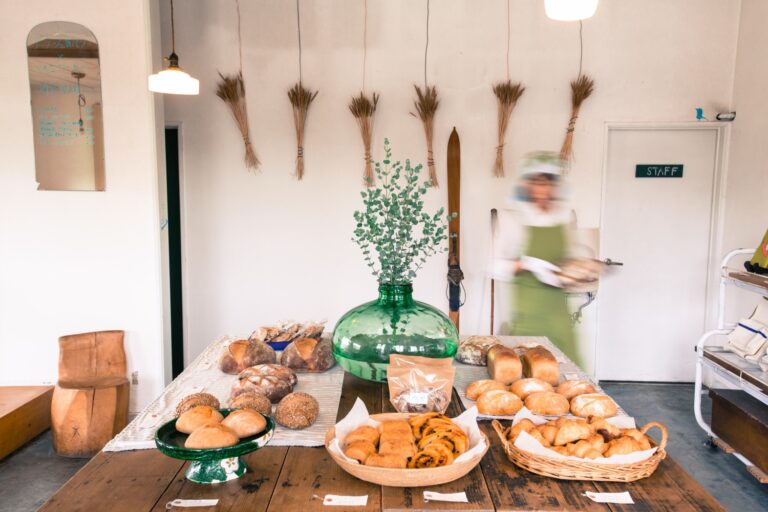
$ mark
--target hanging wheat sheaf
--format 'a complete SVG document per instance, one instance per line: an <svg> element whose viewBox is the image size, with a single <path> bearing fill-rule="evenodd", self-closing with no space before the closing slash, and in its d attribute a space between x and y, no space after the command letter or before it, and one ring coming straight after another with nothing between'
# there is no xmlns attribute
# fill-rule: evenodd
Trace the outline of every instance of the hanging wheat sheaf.
<svg viewBox="0 0 768 512"><path fill-rule="evenodd" d="M245 149L245 155L244 157L246 168L254 170L258 169L260 162L253 148L250 138L249 126L247 112L244 82L241 72L235 75L223 75L219 73L220 79L217 85L216 95L228 105L241 133Z"/></svg>
<svg viewBox="0 0 768 512"><path fill-rule="evenodd" d="M512 113L519 99L525 90L521 83L517 83L513 84L509 79L508 81L496 83L493 87L493 91L497 99L498 105L498 138L496 150L496 156L493 171L494 177L502 177L505 175L503 157L506 133Z"/></svg>
<svg viewBox="0 0 768 512"><path fill-rule="evenodd" d="M303 146L304 140L305 126L310 105L317 95L318 91L313 92L306 88L299 82L294 85L288 92L288 96L292 105L297 145L297 153L295 170L297 179L302 180L304 172L304 150Z"/></svg>
<svg viewBox="0 0 768 512"><path fill-rule="evenodd" d="M434 117L439 105L439 101L437 91L435 86L425 86L423 91L418 85L414 85L417 97L414 103L416 113L410 112L414 117L418 117L422 122L426 139L427 149L427 162L430 180L433 186L438 187L438 183L433 154Z"/></svg>
<svg viewBox="0 0 768 512"><path fill-rule="evenodd" d="M562 146L560 155L562 160L569 163L573 157L573 140L575 127L581 107L584 101L590 97L594 90L594 80L585 75L580 75L579 78L571 82L571 99L572 107L571 116L568 125L565 138Z"/></svg>
<svg viewBox="0 0 768 512"><path fill-rule="evenodd" d="M364 147L364 185L371 186L374 180L371 151L373 128L373 120L379 98L378 93L373 93L371 97L367 97L362 90L358 96L353 96L349 104L349 109L356 120L360 131Z"/></svg>

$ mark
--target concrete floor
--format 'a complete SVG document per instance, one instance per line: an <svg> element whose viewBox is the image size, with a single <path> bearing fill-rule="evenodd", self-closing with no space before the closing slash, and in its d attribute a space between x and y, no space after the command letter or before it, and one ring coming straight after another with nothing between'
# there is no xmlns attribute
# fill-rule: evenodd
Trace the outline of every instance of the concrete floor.
<svg viewBox="0 0 768 512"><path fill-rule="evenodd" d="M669 453L718 500L729 510L741 512L753 512L768 511L768 485L759 484L745 469L744 465L734 457L708 447L706 436L696 423L692 412L693 386L689 384L661 384L609 383L602 383L605 390L616 399L628 413L635 416L640 424L653 420L659 420L667 426L670 434ZM52 449L50 433L45 433L0 463L0 512L18 512L35 511L88 460L70 459L57 457ZM705 417L709 415L710 400L705 397Z"/></svg>

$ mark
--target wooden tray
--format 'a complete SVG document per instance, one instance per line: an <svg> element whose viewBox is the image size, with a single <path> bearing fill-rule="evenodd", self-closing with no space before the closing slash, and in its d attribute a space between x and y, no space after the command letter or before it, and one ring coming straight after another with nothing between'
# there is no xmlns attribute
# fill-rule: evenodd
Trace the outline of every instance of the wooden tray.
<svg viewBox="0 0 768 512"><path fill-rule="evenodd" d="M326 449L335 462L348 473L362 480L380 485L394 487L420 487L443 484L463 477L478 465L490 446L489 440L485 434L481 432L486 444L485 450L471 459L461 462L435 468L411 469L382 468L350 463L337 454L328 449L331 441L335 438L335 426L326 433L325 445ZM369 416L376 421L405 420L418 414L396 413L384 413Z"/></svg>

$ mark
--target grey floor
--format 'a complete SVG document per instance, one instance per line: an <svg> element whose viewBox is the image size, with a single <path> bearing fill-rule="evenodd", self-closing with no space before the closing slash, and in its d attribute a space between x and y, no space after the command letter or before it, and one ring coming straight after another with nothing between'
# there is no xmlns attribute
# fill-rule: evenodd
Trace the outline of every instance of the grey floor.
<svg viewBox="0 0 768 512"><path fill-rule="evenodd" d="M659 420L667 426L670 434L669 453L714 496L730 511L753 512L768 511L768 485L759 484L745 469L743 464L732 456L710 448L707 444L707 437L696 423L692 412L693 386L689 384L604 383L603 388L616 399L628 413L636 417L640 424L653 420ZM36 510L88 460L82 459L69 459L57 457L52 449L50 433L45 433L0 463L0 512L23 512ZM709 399L705 398L705 416L709 415Z"/></svg>

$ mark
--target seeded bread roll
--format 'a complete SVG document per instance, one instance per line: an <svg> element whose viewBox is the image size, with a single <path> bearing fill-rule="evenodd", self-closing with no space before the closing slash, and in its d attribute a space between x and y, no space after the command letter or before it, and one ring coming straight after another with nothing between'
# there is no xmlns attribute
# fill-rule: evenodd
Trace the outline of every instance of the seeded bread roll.
<svg viewBox="0 0 768 512"><path fill-rule="evenodd" d="M569 404L567 399L563 396L554 392L534 392L527 396L525 402L525 406L535 414L544 415L563 415L567 413L569 409Z"/></svg>
<svg viewBox="0 0 768 512"><path fill-rule="evenodd" d="M193 407L200 405L206 405L211 407L216 410L220 409L220 403L218 399L209 393L196 393L187 396L180 401L176 409L176 415L177 417Z"/></svg>
<svg viewBox="0 0 768 512"><path fill-rule="evenodd" d="M559 382L559 366L557 360L548 350L541 346L526 349L521 356L522 367L522 371L525 377L540 379L554 386Z"/></svg>
<svg viewBox="0 0 768 512"><path fill-rule="evenodd" d="M209 406L202 405L196 406L180 415L176 422L176 430L180 432L189 434L198 428L202 426L221 423L223 416L219 411L214 409Z"/></svg>
<svg viewBox="0 0 768 512"><path fill-rule="evenodd" d="M246 368L260 364L276 363L276 354L273 348L264 342L257 340L238 340L229 344L223 351L218 362L220 370L225 373L232 374L238 374Z"/></svg>
<svg viewBox="0 0 768 512"><path fill-rule="evenodd" d="M261 432L266 428L267 422L265 418L257 411L250 409L241 409L232 412L222 420L221 424L230 429L241 439L247 437L252 436Z"/></svg>
<svg viewBox="0 0 768 512"><path fill-rule="evenodd" d="M509 390L514 393L524 400L532 393L546 391L553 391L553 387L549 383L537 378L524 378L513 383Z"/></svg>
<svg viewBox="0 0 768 512"><path fill-rule="evenodd" d="M238 409L252 409L263 415L271 416L272 409L272 405L269 399L263 393L255 392L246 392L241 394L229 402L229 408Z"/></svg>
<svg viewBox="0 0 768 512"><path fill-rule="evenodd" d="M522 377L522 365L519 356L510 348L501 345L497 345L490 348L487 355L488 372L490 377L508 386Z"/></svg>
<svg viewBox="0 0 768 512"><path fill-rule="evenodd" d="M283 352L280 361L283 365L293 369L308 371L324 371L335 365L335 359L332 352L332 344L330 338L320 339L306 337L297 339L287 346Z"/></svg>
<svg viewBox="0 0 768 512"><path fill-rule="evenodd" d="M216 424L202 426L191 433L185 441L185 448L194 449L211 449L227 447L236 445L239 441L238 436L230 429L218 423Z"/></svg>
<svg viewBox="0 0 768 512"><path fill-rule="evenodd" d="M275 411L275 418L278 423L283 426L292 429L303 429L312 425L316 420L319 413L319 405L316 399L307 393L297 392L285 396L278 404Z"/></svg>

